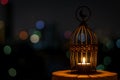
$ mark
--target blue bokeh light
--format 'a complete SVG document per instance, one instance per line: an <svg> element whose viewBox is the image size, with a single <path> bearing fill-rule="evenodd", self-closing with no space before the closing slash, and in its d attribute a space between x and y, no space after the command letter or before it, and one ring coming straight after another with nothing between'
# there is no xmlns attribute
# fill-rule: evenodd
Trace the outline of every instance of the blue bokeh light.
<svg viewBox="0 0 120 80"><path fill-rule="evenodd" d="M43 41L41 41L35 44L33 44L33 48L36 50L44 49L45 47L45 46Z"/></svg>
<svg viewBox="0 0 120 80"><path fill-rule="evenodd" d="M85 34L82 32L78 37L78 39L82 42L86 41L85 40Z"/></svg>
<svg viewBox="0 0 120 80"><path fill-rule="evenodd" d="M36 22L36 28L41 30L42 29L46 26L45 25L44 21L40 20Z"/></svg>
<svg viewBox="0 0 120 80"><path fill-rule="evenodd" d="M85 40L85 34L83 33L81 33L81 42L84 42Z"/></svg>
<svg viewBox="0 0 120 80"><path fill-rule="evenodd" d="M119 49L120 47L120 40L119 38L116 42L116 45Z"/></svg>

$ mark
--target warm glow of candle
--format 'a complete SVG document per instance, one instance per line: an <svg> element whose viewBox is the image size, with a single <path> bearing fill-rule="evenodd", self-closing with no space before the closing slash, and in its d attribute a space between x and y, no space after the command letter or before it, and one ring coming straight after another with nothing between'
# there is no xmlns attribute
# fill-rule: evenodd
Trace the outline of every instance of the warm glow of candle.
<svg viewBox="0 0 120 80"><path fill-rule="evenodd" d="M84 56L82 59L82 63L78 63L78 65L90 65L90 63L86 63L86 60Z"/></svg>
<svg viewBox="0 0 120 80"><path fill-rule="evenodd" d="M82 63L85 64L85 57L83 57L83 59Z"/></svg>

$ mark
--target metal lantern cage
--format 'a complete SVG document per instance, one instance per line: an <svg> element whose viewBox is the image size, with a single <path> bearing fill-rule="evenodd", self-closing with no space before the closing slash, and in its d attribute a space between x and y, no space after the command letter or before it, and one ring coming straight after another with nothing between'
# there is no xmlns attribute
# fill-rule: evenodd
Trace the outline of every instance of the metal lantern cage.
<svg viewBox="0 0 120 80"><path fill-rule="evenodd" d="M81 21L80 25L74 30L71 36L70 41L70 60L71 70L73 71L77 71L79 73L91 73L96 72L97 58L98 45L97 47L98 42L96 36L96 34L90 29L86 23L86 22L89 18L91 14L90 9L86 6L80 6L76 11L76 18L80 21ZM85 9L88 11L88 14L84 13Z"/></svg>

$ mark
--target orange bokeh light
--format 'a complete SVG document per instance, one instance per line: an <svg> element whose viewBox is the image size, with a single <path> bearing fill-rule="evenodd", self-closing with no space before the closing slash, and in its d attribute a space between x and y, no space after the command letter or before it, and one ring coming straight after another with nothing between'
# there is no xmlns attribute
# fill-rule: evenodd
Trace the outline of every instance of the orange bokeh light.
<svg viewBox="0 0 120 80"><path fill-rule="evenodd" d="M21 31L19 34L19 38L22 40L26 40L28 37L28 33L25 31Z"/></svg>

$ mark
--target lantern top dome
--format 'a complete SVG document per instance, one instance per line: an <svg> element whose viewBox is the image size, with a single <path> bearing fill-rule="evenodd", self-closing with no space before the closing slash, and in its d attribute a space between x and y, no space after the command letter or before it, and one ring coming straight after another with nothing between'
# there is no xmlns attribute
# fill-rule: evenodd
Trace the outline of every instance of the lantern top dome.
<svg viewBox="0 0 120 80"><path fill-rule="evenodd" d="M97 39L96 34L86 25L88 24L80 24L77 28L73 33L71 36L71 37L70 41L71 39L71 44L80 45L84 44L88 45L97 44Z"/></svg>

